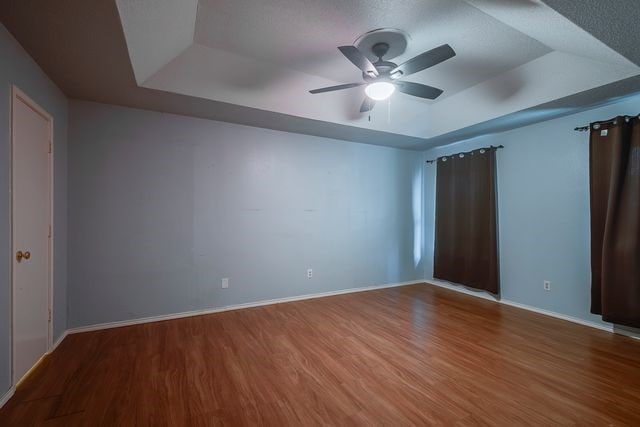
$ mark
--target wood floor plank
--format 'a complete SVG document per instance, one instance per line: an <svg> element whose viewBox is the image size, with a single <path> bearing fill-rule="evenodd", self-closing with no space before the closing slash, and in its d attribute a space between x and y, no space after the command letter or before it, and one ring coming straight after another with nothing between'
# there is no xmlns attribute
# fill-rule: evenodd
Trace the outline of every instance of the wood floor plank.
<svg viewBox="0 0 640 427"><path fill-rule="evenodd" d="M0 425L210 426L225 425L419 425L494 426L515 425L640 426L640 341L426 285L410 286L316 299L71 335L22 383L11 400L0 411Z"/></svg>

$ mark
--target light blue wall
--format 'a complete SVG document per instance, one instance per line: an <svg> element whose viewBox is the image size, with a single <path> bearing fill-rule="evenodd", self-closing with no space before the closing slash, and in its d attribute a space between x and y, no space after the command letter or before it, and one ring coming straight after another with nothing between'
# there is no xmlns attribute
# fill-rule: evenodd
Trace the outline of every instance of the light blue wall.
<svg viewBox="0 0 640 427"><path fill-rule="evenodd" d="M54 340L66 329L67 262L66 251L67 168L66 163L68 102L62 92L53 84L4 27L0 23L0 263L0 396L11 387L11 253L10 228L11 205L10 189L11 143L11 86L13 83L54 117L54 151L55 158L54 171L55 189L54 222L55 244L54 253L55 259L54 272Z"/></svg>
<svg viewBox="0 0 640 427"><path fill-rule="evenodd" d="M69 169L69 255L72 260L69 278L70 327L139 318L328 291L421 279L425 268L421 263L422 238L421 199L422 172L421 153L314 137L93 103L72 101L70 111ZM230 289L221 289L221 278L230 277ZM314 278L306 279L306 268L313 268Z"/></svg>
<svg viewBox="0 0 640 427"><path fill-rule="evenodd" d="M587 125L594 121L607 119L619 115L632 115L640 113L640 96L635 96L604 107L498 134L481 137L425 152L425 159L491 145L504 145L505 149L497 151L497 163L499 218L499 234L502 298L515 302L599 323L601 318L590 314L590 271L588 133L573 131L575 127ZM425 171L425 278L433 278L433 254L435 194L435 165L427 165ZM543 280L549 280L553 283L550 293L543 290Z"/></svg>

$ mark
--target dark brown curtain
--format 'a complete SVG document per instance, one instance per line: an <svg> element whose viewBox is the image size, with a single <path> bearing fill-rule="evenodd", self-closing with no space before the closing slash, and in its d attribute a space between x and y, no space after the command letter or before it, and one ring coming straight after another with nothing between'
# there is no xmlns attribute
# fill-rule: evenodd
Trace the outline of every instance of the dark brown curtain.
<svg viewBox="0 0 640 427"><path fill-rule="evenodd" d="M591 267L592 271L592 296L591 313L602 315L605 321L636 327L640 327L640 122L639 118L619 117L613 121L591 125L590 144Z"/></svg>
<svg viewBox="0 0 640 427"><path fill-rule="evenodd" d="M495 148L472 151L461 156L456 155L438 159L437 164L436 191L436 221L435 234L434 277L490 292L499 295L499 287L495 176Z"/></svg>

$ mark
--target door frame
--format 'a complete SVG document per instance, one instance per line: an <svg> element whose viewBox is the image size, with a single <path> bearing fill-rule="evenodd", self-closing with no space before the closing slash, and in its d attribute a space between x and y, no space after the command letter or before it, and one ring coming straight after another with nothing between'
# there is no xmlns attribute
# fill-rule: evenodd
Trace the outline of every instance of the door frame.
<svg viewBox="0 0 640 427"><path fill-rule="evenodd" d="M15 282L14 255L16 250L13 233L14 225L14 187L13 182L15 133L14 120L14 114L16 102L22 102L38 114L48 121L49 154L48 158L49 174L49 228L48 251L48 281L47 285L48 295L48 335L45 355L51 351L53 343L53 312L54 282L53 278L54 270L54 229L53 225L54 211L54 121L52 116L15 85L11 85L11 103L10 126L11 130L10 159L10 189L11 193L10 202L11 211L10 216L11 268L11 381L14 386L29 375L32 370L42 359L38 360L30 370L25 373L22 379L15 379L15 330L14 326L15 298Z"/></svg>

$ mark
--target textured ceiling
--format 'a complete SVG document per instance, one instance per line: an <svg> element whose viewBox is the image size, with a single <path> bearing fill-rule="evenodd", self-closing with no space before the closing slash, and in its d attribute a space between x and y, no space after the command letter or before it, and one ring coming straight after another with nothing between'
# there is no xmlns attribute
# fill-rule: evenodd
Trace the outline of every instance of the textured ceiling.
<svg viewBox="0 0 640 427"><path fill-rule="evenodd" d="M640 101L640 76L635 76L627 79L565 97L527 109L493 119L429 139L417 144L413 149L424 150L449 144L487 134L506 131L552 119L566 116L590 109L606 105L628 97L634 97ZM590 125L583 123L567 124L568 128Z"/></svg>
<svg viewBox="0 0 640 427"><path fill-rule="evenodd" d="M185 5L178 9L175 2L148 0L117 0L133 67L139 84L145 87L343 125L426 139L432 138L639 74L639 67L546 5L536 0L367 0L314 2L309 0L199 0L193 20L193 0L178 0ZM399 63L446 42L458 53L455 57L430 69L408 76L407 80L443 88L445 94L433 102L398 93L377 105L373 112L363 114L358 111L364 96L362 87L316 95L308 94L310 89L337 84L362 81L361 72L342 56L335 46L353 43L362 34L379 27L399 28L410 36L406 52L393 60ZM194 32L194 42L148 77L151 63L158 64L157 55L159 42L150 36L174 14Z"/></svg>
<svg viewBox="0 0 640 427"><path fill-rule="evenodd" d="M154 0L153 2L145 1L129 1L120 3L120 14L123 26L130 31L129 38L141 41L129 45L130 56L139 81L143 81L187 48L193 43L196 15L198 8L198 0ZM140 58L144 58L144 61L135 61Z"/></svg>
<svg viewBox="0 0 640 427"><path fill-rule="evenodd" d="M65 94L71 98L215 120L356 142L410 148L425 141L423 139L318 121L269 111L141 87L136 82L115 1L66 0L62 2L53 2L45 0L8 0L0 2L0 20L45 72Z"/></svg>
<svg viewBox="0 0 640 427"><path fill-rule="evenodd" d="M262 0L237 0L231 1L199 0L194 42L210 47L267 62L278 68L287 68L338 82L361 81L360 72L337 51L336 47L352 43L361 35L373 29L392 26L401 29L411 36L406 51L392 61L401 63L431 48L447 43L455 48L458 57L410 77L412 81L433 85L445 89L445 98L550 52L548 47L460 0L404 0L391 2L386 0L357 0L346 2L339 0L324 0L320 2L293 0L266 1ZM239 78L237 83L244 86L252 83ZM243 79L250 79L250 75L243 75Z"/></svg>
<svg viewBox="0 0 640 427"><path fill-rule="evenodd" d="M607 1L599 0L545 0L545 3L579 26L583 28L610 47L636 64L640 66L640 32L638 28L640 21L640 2L636 0L611 0Z"/></svg>
<svg viewBox="0 0 640 427"><path fill-rule="evenodd" d="M316 21L323 17L325 32L292 36L285 26L278 35L259 37L254 47L247 32L235 30L233 41L221 39L217 29L202 27L210 0L197 0L137 0L117 7L114 1L67 0L59 3L42 0L0 1L0 20L61 89L72 98L122 105L360 142L416 149L422 149L493 131L543 120L640 90L637 68L624 57L638 64L637 42L624 44L624 33L631 42L638 37L635 31L638 13L628 5L636 2L619 0L614 6L597 11L598 19L585 18L597 5L597 0L584 1L585 8L572 7L560 0L545 1L571 17L571 21L536 0L507 0L425 1L432 16L423 16L434 29L452 40L466 29L453 22L476 15L479 22L492 22L491 32L502 28L519 40L528 40L533 49L487 63L458 54L460 69L440 74L442 80L459 73L468 75L451 82L460 85L457 94L453 85L449 95L433 104L404 97L402 102L393 97L390 109L379 108L370 121L349 112L361 102L347 97L302 98L303 104L315 104L306 115L293 96L289 108L272 108L270 97L280 89L304 92L315 83L345 82L358 75L331 45L353 42L358 24L370 31L367 22L381 26L397 27L394 22L375 23L370 16L356 14L363 3L354 1L349 7L353 28L341 21L342 11L336 6L332 12L314 10L318 2L307 0L292 1ZM198 56L198 50L214 52L209 69L199 75L181 59ZM251 65L242 71L248 76L227 73L219 53ZM439 39L428 40L430 28L425 27L425 48L415 46L415 33L406 55L438 45ZM277 76L275 86L263 75L251 74L252 66L271 68ZM381 10L415 4L411 1L374 1ZM241 10L248 0L237 0L235 7L226 1L213 2L221 9ZM484 32L471 32L463 40L481 44ZM284 25L283 21L266 14L251 19L262 19ZM215 72L224 84L211 83L206 71ZM339 66L350 74L338 81L338 70ZM273 8L290 0L266 1ZM130 36L140 41L141 51L131 44ZM274 26L263 25L259 31L275 31ZM218 96L228 91L238 99ZM476 76L486 79L473 86ZM270 60L269 55L281 55L279 60ZM420 35L419 25L412 31ZM408 17L404 25L413 25Z"/></svg>

